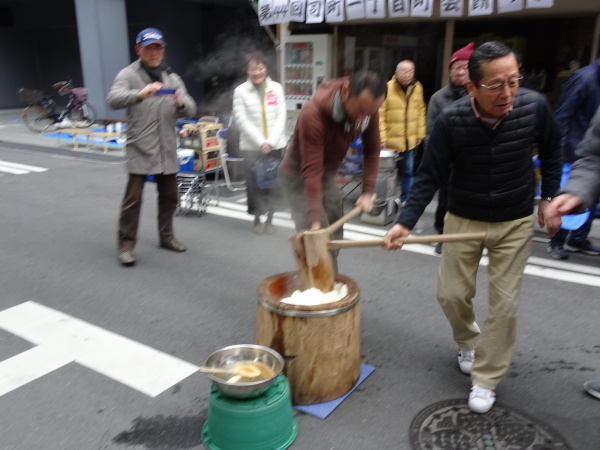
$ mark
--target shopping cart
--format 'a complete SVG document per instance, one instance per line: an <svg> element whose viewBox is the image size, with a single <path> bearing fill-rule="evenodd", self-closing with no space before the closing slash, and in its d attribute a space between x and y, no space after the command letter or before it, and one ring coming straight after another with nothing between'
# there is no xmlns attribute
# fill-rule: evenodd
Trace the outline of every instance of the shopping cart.
<svg viewBox="0 0 600 450"><path fill-rule="evenodd" d="M177 209L176 214L183 213L185 216L191 212L196 212L199 218L206 210L210 199L207 193L209 187L206 182L206 177L204 173L198 172L179 172L176 176L177 180L179 197L179 203Z"/></svg>

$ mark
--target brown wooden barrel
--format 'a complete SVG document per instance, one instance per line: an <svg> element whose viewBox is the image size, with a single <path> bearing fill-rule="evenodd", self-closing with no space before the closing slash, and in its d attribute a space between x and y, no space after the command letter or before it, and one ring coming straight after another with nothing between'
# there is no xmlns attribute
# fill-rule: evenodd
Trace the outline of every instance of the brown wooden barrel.
<svg viewBox="0 0 600 450"><path fill-rule="evenodd" d="M298 405L319 403L335 399L347 393L357 381L360 374L360 320L359 287L351 278L336 274L336 282L345 283L348 287L348 295L337 302L315 306L304 306L281 303L281 299L288 297L296 290L302 289L301 281L296 271L269 276L260 283L257 290L258 296L256 328L256 343L273 349L282 355L285 361L284 373L290 382L293 403Z"/></svg>

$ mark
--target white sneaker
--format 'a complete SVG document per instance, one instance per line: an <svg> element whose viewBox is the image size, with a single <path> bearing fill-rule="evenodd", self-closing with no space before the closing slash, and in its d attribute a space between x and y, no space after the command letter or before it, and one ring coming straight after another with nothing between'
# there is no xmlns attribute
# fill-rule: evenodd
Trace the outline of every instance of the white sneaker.
<svg viewBox="0 0 600 450"><path fill-rule="evenodd" d="M475 350L465 350L459 349L458 358L458 363L461 371L466 374L470 374L472 366L474 361L475 355Z"/></svg>
<svg viewBox="0 0 600 450"><path fill-rule="evenodd" d="M585 390L591 395L595 397L596 398L600 399L600 379L593 379L595 380L590 380L585 382L584 385Z"/></svg>
<svg viewBox="0 0 600 450"><path fill-rule="evenodd" d="M482 414L488 412L492 407L495 402L496 395L494 390L488 389L480 386L476 384L473 384L470 392L468 401L468 405L471 411Z"/></svg>

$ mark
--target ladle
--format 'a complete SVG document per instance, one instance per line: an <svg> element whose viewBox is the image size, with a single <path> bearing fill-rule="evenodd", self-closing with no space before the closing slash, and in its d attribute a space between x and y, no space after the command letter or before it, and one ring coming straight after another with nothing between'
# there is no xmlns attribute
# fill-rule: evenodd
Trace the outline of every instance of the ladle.
<svg viewBox="0 0 600 450"><path fill-rule="evenodd" d="M199 371L204 373L225 374L229 374L247 378L252 378L258 376L262 373L260 369L249 364L242 364L228 369L224 368L208 367L204 366L200 366L198 369Z"/></svg>

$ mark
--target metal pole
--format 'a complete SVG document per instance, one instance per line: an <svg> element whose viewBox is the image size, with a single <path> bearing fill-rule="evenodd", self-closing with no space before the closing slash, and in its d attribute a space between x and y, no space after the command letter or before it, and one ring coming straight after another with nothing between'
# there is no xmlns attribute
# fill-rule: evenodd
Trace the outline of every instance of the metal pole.
<svg viewBox="0 0 600 450"><path fill-rule="evenodd" d="M333 62L332 71L332 78L335 78L339 76L338 69L339 68L338 53L339 26L335 24L334 28L332 48L332 64Z"/></svg>
<svg viewBox="0 0 600 450"><path fill-rule="evenodd" d="M448 20L446 23L443 56L443 63L441 83L440 88L446 85L449 75L449 71L448 66L452 53L455 30L455 20Z"/></svg>
<svg viewBox="0 0 600 450"><path fill-rule="evenodd" d="M592 45L590 57L590 64L592 64L599 55L600 37L600 13L596 17L595 26L592 41Z"/></svg>

